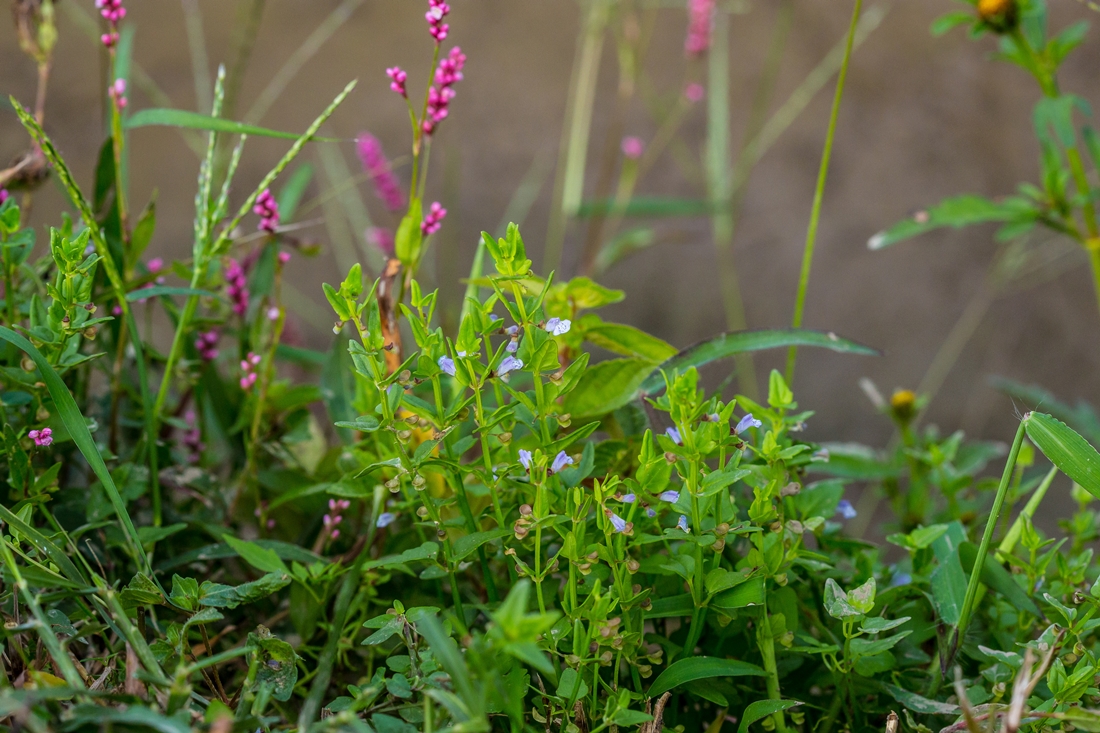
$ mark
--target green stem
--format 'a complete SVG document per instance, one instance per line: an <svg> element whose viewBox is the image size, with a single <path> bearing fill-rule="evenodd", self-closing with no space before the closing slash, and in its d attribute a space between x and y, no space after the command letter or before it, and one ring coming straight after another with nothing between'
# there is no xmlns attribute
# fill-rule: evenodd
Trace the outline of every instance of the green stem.
<svg viewBox="0 0 1100 733"><path fill-rule="evenodd" d="M1028 417L1020 422L993 504L978 551L968 584L964 601L946 665L940 665L944 668L948 668L962 641L969 623L980 580L981 571L984 564L1007 492L1016 462L1024 438Z"/></svg>
<svg viewBox="0 0 1100 733"><path fill-rule="evenodd" d="M1001 542L997 551L999 555L1006 556L1012 553L1022 533L1025 518L1029 519L1033 516L1057 474L1059 469L1053 466L1036 489Z"/></svg>
<svg viewBox="0 0 1100 733"><path fill-rule="evenodd" d="M762 608L762 617L757 632L757 640L766 674L766 687L769 700L782 700L775 656L774 636L771 629L770 619L765 596L765 602ZM772 715L777 733L786 733L785 718L782 711L778 711Z"/></svg>
<svg viewBox="0 0 1100 733"><path fill-rule="evenodd" d="M842 99L863 0L856 0L851 20L845 48L845 53L839 73L823 152L814 197L805 245L792 323L792 327L797 329L802 326L805 303L821 211L824 192L836 129L840 105ZM793 382L798 347L792 346L788 353L785 377L788 384Z"/></svg>

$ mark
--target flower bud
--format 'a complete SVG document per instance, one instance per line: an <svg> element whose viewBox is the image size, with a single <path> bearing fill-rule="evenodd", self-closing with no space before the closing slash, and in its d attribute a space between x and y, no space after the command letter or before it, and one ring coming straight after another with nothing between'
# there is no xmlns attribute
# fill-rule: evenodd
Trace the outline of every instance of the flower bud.
<svg viewBox="0 0 1100 733"><path fill-rule="evenodd" d="M631 574L637 573L640 568L640 563L632 558L633 559L628 560L626 565L628 570Z"/></svg>

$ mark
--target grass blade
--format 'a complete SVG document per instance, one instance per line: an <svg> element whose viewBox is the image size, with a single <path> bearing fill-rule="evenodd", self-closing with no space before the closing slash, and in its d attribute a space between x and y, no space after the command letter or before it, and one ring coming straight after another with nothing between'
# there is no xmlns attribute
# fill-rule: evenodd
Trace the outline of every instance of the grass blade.
<svg viewBox="0 0 1100 733"><path fill-rule="evenodd" d="M1100 499L1100 453L1075 431L1064 423L1045 413L1032 412L1024 421L1028 438L1041 450L1046 457L1075 482L1094 496Z"/></svg>
<svg viewBox="0 0 1100 733"><path fill-rule="evenodd" d="M129 118L124 125L126 129L133 129L154 126L164 126L233 134L243 134L275 138L296 140L301 136L295 133L277 131L253 125L237 122L223 118L185 110L158 108L140 110ZM341 142L339 138L327 138L311 137L312 141Z"/></svg>
<svg viewBox="0 0 1100 733"><path fill-rule="evenodd" d="M652 698L657 697L665 692L693 681L718 677L741 676L765 676L764 670L758 666L747 662L709 657L689 657L678 660L665 669L654 681L646 694Z"/></svg>

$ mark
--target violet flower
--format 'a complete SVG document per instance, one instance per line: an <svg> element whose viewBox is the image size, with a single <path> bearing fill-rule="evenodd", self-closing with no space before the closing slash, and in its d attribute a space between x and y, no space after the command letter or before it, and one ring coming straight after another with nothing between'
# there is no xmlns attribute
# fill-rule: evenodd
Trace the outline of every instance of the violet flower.
<svg viewBox="0 0 1100 733"><path fill-rule="evenodd" d="M687 518L685 515L681 515L677 523L677 527L686 533L690 531Z"/></svg>
<svg viewBox="0 0 1100 733"><path fill-rule="evenodd" d="M670 503L674 503L678 501L680 495L678 491L672 490L666 490L660 494L658 498L662 501Z"/></svg>
<svg viewBox="0 0 1100 733"><path fill-rule="evenodd" d="M561 336L570 331L571 327L571 321L567 319L562 319L557 317L553 317L548 319L545 325L545 330L555 336Z"/></svg>
<svg viewBox="0 0 1100 733"><path fill-rule="evenodd" d="M619 533L624 533L627 531L628 523L616 514L611 512L608 517L615 531Z"/></svg>
<svg viewBox="0 0 1100 733"><path fill-rule="evenodd" d="M441 371L450 376L455 376L456 370L454 360L444 354L438 359L437 364Z"/></svg>
<svg viewBox="0 0 1100 733"><path fill-rule="evenodd" d="M393 523L396 519L396 514L389 512L384 512L378 516L376 523L376 527L380 528L384 528Z"/></svg>
<svg viewBox="0 0 1100 733"><path fill-rule="evenodd" d="M523 361L512 356L506 356L501 362L497 369L497 376L502 377L512 371L520 369L524 366Z"/></svg>
<svg viewBox="0 0 1100 733"><path fill-rule="evenodd" d="M520 449L518 452L518 460L525 469L530 470L532 461L532 455L531 451L524 449Z"/></svg>
<svg viewBox="0 0 1100 733"><path fill-rule="evenodd" d="M405 208L406 204L405 197L393 173L389 162L385 155L380 141L372 135L363 131L356 139L357 151L365 172L369 174L377 195L390 211L399 211Z"/></svg>
<svg viewBox="0 0 1100 733"><path fill-rule="evenodd" d="M629 493L622 496L621 499L622 503L630 504L634 503L636 499L636 495L633 493Z"/></svg>
<svg viewBox="0 0 1100 733"><path fill-rule="evenodd" d="M760 428L764 424L759 420L754 418L750 412L740 420L735 428L735 433L739 435L741 434L750 428Z"/></svg>
<svg viewBox="0 0 1100 733"><path fill-rule="evenodd" d="M422 233L426 236L430 236L440 229L442 220L447 216L447 210L438 202L431 203L431 205L421 224Z"/></svg>
<svg viewBox="0 0 1100 733"><path fill-rule="evenodd" d="M47 447L53 442L52 429L48 427L37 430L33 430L29 431L28 435L34 442L37 447Z"/></svg>
<svg viewBox="0 0 1100 733"><path fill-rule="evenodd" d="M665 433L674 443L678 445L682 445L682 440L681 435L679 431L676 427L669 427L665 429Z"/></svg>
<svg viewBox="0 0 1100 733"><path fill-rule="evenodd" d="M274 233L279 225L280 218L278 209L278 205L269 189L265 189L257 198L253 211L262 218L257 229L270 233Z"/></svg>
<svg viewBox="0 0 1100 733"><path fill-rule="evenodd" d="M567 455L565 451L560 451L555 457L550 468L550 472L555 474L561 471L567 466L574 465L574 459Z"/></svg>
<svg viewBox="0 0 1100 733"><path fill-rule="evenodd" d="M848 520L854 519L857 515L857 511L848 499L841 499L838 504L835 514L841 516L843 519Z"/></svg>

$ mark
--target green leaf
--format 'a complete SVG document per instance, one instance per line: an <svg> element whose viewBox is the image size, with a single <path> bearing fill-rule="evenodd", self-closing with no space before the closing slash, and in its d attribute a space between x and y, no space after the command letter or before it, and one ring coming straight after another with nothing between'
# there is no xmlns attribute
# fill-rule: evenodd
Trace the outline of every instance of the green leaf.
<svg viewBox="0 0 1100 733"><path fill-rule="evenodd" d="M420 199L413 199L410 203L409 212L402 218L395 235L395 257L407 268L412 268L419 260L420 252L423 241L423 233L421 227L423 217Z"/></svg>
<svg viewBox="0 0 1100 733"><path fill-rule="evenodd" d="M293 220L299 204L313 176L313 168L309 163L298 166L278 193L277 200L282 221L289 222Z"/></svg>
<svg viewBox="0 0 1100 733"><path fill-rule="evenodd" d="M273 550L264 548L253 542L239 539L227 534L222 536L227 544L235 550L237 554L249 564L265 573L281 573L291 575L290 570Z"/></svg>
<svg viewBox="0 0 1100 733"><path fill-rule="evenodd" d="M1049 390L1039 385L1025 384L1002 378L994 378L990 380L993 387L1034 409L1042 407L1044 412L1063 422L1092 441L1100 441L1100 418L1092 406L1083 401L1078 402L1076 406L1072 406L1060 400Z"/></svg>
<svg viewBox="0 0 1100 733"><path fill-rule="evenodd" d="M941 16L932 22L930 29L930 33L936 37L944 35L949 31L958 26L972 23L975 19L973 13L964 11L954 11Z"/></svg>
<svg viewBox="0 0 1100 733"><path fill-rule="evenodd" d="M865 619L861 624L860 630L865 633L878 633L896 628L910 620L910 617L903 617L896 619L888 619L879 617Z"/></svg>
<svg viewBox="0 0 1100 733"><path fill-rule="evenodd" d="M802 704L802 702L793 700L769 700L756 701L747 706L742 717L736 733L747 733L750 725L768 716Z"/></svg>
<svg viewBox="0 0 1100 733"><path fill-rule="evenodd" d="M301 136L299 134L277 131L185 110L162 108L152 108L139 111L127 119L124 124L126 129L132 129L151 126L163 126L203 130L223 133L238 134L296 140ZM340 138L326 138L312 137L313 141L340 142Z"/></svg>
<svg viewBox="0 0 1100 733"><path fill-rule="evenodd" d="M795 329L776 330L750 330L727 333L688 348L661 364L660 370L668 372L685 370L691 367L697 367L742 353L793 346L813 346L825 348L838 352L865 355L879 355L879 351L839 337L832 333ZM658 393L665 387L660 371L655 371L642 386L642 391L649 396Z"/></svg>
<svg viewBox="0 0 1100 733"><path fill-rule="evenodd" d="M955 716L959 714L959 706L930 699L888 683L883 683L882 687L898 702L904 705L907 709L917 713L928 714L948 715Z"/></svg>
<svg viewBox="0 0 1100 733"><path fill-rule="evenodd" d="M435 542L427 541L419 547L407 550L397 555L390 555L370 561L364 564L364 570L392 566L410 562L431 559L437 555L439 547Z"/></svg>
<svg viewBox="0 0 1100 733"><path fill-rule="evenodd" d="M150 298L176 295L220 298L218 294L208 290L194 289L186 287L162 286L153 286L146 288L141 288L131 291L126 294L126 300L129 302L142 301Z"/></svg>
<svg viewBox="0 0 1100 733"><path fill-rule="evenodd" d="M912 632L908 630L886 638L876 639L857 638L850 641L850 651L853 658L857 657L874 656L890 649Z"/></svg>
<svg viewBox="0 0 1100 733"><path fill-rule="evenodd" d="M945 623L953 625L958 623L966 591L967 577L963 572L959 561L954 557L947 561L941 562L932 573L930 580L933 604L941 620Z"/></svg>
<svg viewBox="0 0 1100 733"><path fill-rule="evenodd" d="M575 669L567 668L561 673L556 691L556 695L560 698L570 701L584 698L587 694L588 690L588 686Z"/></svg>
<svg viewBox="0 0 1100 733"><path fill-rule="evenodd" d="M765 671L756 665L742 661L709 657L689 657L680 659L668 666L652 683L647 693L648 697L657 697L666 692L693 681L718 677L743 676L766 676Z"/></svg>
<svg viewBox="0 0 1100 733"><path fill-rule="evenodd" d="M763 576L758 576L727 590L721 592L711 600L711 606L722 609L735 609L762 605L765 600L765 582Z"/></svg>
<svg viewBox="0 0 1100 733"><path fill-rule="evenodd" d="M455 541L452 546L452 562L459 562L487 542L512 534L512 530L507 528L499 528L494 530L482 531L466 535Z"/></svg>
<svg viewBox="0 0 1100 733"><path fill-rule="evenodd" d="M849 602L848 597L834 579L830 578L826 580L824 603L825 609L830 616L839 619L859 616L863 613Z"/></svg>
<svg viewBox="0 0 1100 733"><path fill-rule="evenodd" d="M1017 197L1011 197L999 202L978 195L966 194L943 200L938 204L877 234L869 240L868 247L873 250L881 249L909 238L943 227L958 228L988 222L1004 222L1021 219L1036 218L1039 212L1032 212L1027 200Z"/></svg>
<svg viewBox="0 0 1100 733"><path fill-rule="evenodd" d="M992 555L987 555L980 576L981 582L999 593L1016 609L1027 611L1037 618L1043 618L1040 610L1025 591L1015 581L1010 573L996 561ZM964 542L959 545L959 560L965 574L969 576L976 560L978 548L973 543Z"/></svg>
<svg viewBox="0 0 1100 733"><path fill-rule="evenodd" d="M1100 454L1083 438L1075 431L1060 421L1045 413L1031 412L1025 419L1027 436L1058 468L1080 486L1094 496L1100 499Z"/></svg>
<svg viewBox="0 0 1100 733"><path fill-rule="evenodd" d="M6 327L0 325L0 339L13 345L27 353L38 369L66 429L103 487L119 519L132 550L139 559L143 570L149 570L149 563L125 504L90 432L88 426L68 388L38 349L25 338Z"/></svg>
<svg viewBox="0 0 1100 733"><path fill-rule="evenodd" d="M653 371L653 363L647 359L614 359L602 362L590 368L583 374L574 390L565 399L565 410L575 418L584 418L604 415L625 405L635 398L642 384Z"/></svg>
<svg viewBox="0 0 1100 733"><path fill-rule="evenodd" d="M298 677L296 662L296 655L292 646L288 643L273 637L266 629L261 628L260 633L249 633L248 644L257 650L259 661L256 683L256 688L269 687L275 699L284 702L289 701Z"/></svg>

